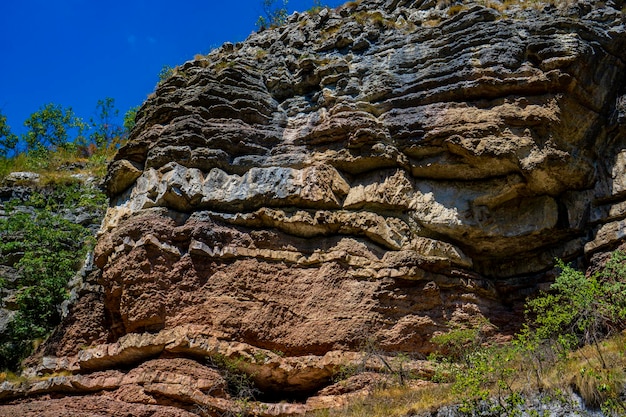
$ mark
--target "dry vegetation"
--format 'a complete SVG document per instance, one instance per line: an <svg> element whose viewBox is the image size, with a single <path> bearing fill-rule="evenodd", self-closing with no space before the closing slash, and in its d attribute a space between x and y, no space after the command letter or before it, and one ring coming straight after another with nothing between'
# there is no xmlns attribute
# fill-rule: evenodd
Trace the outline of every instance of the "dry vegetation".
<svg viewBox="0 0 626 417"><path fill-rule="evenodd" d="M471 2L479 4L502 12L518 7L522 9L542 9L547 6L553 6L559 8L563 8L571 6L575 4L577 0L472 0ZM465 0L462 5L453 0L438 0L437 5L438 8L449 8L448 13L451 17L452 16L467 8L467 4L471 1Z"/></svg>
<svg viewBox="0 0 626 417"><path fill-rule="evenodd" d="M545 399L564 402L569 400L568 392L574 391L590 406L599 408L606 399L602 396L603 392L618 392L624 388L626 361L626 334L621 334L603 342L600 348L605 360L609 361L612 375L608 377L597 372L601 367L591 346L586 346L571 353L566 360L552 365L544 371L542 378L536 380L525 358L519 355L511 359L510 366L519 370L512 380L515 384L510 388L527 395L542 392ZM344 408L318 411L309 415L312 417L403 417L433 411L443 406L462 403L463 394L457 391L452 383L422 382L380 387L369 395L360 398ZM500 395L500 388L495 384L488 389L489 397L496 398Z"/></svg>
<svg viewBox="0 0 626 417"><path fill-rule="evenodd" d="M0 159L0 180L10 173L26 171L33 172L40 174L40 185L44 186L49 185L66 183L72 181L73 176L77 176L103 178L106 172L107 163L112 159L120 144L116 141L104 147L88 149L82 151L59 149L40 156L26 153L21 153L12 158L6 159Z"/></svg>
<svg viewBox="0 0 626 417"><path fill-rule="evenodd" d="M490 343L486 336L491 325L487 322L477 322L473 328L453 328L432 338L432 342L440 347L440 352L430 358L438 369L430 381L418 383L400 378L402 383L394 387L381 387L368 397L360 399L342 410L320 412L320 416L404 416L426 412L443 405L455 403L460 412L471 416L485 409L492 415L521 415L521 410L536 407L537 401L570 404L572 392L580 396L586 406L602 410L606 416L626 416L626 407L623 396L626 384L626 253L616 250L601 272L588 276L558 260L558 266L562 271L549 290L528 301L526 308L527 321L511 342L500 344Z"/></svg>

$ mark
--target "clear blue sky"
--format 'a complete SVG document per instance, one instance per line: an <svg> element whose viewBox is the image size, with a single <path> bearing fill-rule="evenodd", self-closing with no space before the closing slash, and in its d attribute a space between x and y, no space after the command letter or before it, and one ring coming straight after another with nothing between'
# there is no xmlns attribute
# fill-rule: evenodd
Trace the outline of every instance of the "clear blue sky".
<svg viewBox="0 0 626 417"><path fill-rule="evenodd" d="M255 22L262 11L261 0L224 1L206 0L183 0L173 1L151 0L109 0L105 1L83 0L1 0L0 5L0 110L6 116L13 132L19 134L24 133L23 122L28 116L47 103L53 103L72 108L77 115L87 121L94 116L96 101L112 96L121 114L131 107L141 104L154 89L160 69L165 65L174 66L193 58L196 53L205 53L227 41L235 42L244 40L255 29ZM290 0L288 6L289 10L305 10L313 6L313 0ZM343 0L326 0L321 3L333 7L343 4Z"/></svg>

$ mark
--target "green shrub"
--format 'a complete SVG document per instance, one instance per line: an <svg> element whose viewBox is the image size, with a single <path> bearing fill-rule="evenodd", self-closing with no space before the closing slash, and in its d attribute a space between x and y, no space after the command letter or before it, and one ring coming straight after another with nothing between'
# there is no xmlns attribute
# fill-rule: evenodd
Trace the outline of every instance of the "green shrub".
<svg viewBox="0 0 626 417"><path fill-rule="evenodd" d="M93 246L93 240L88 229L80 225L70 222L53 212L64 207L84 206L91 210L104 209L105 198L100 193L78 184L72 184L56 188L48 192L34 192L27 203L35 212L17 210L18 201L12 201L4 207L9 216L0 220L0 259L4 264L14 262L13 266L19 273L19 279L11 285L16 289L15 297L16 313L3 336L5 340L0 345L0 368L17 369L20 361L30 353L32 342L36 339L45 337L61 320L60 305L68 296L68 284L79 268L86 254ZM12 257L19 260L9 262ZM6 280L2 280L3 285L7 285Z"/></svg>
<svg viewBox="0 0 626 417"><path fill-rule="evenodd" d="M256 26L261 30L274 27L278 27L284 25L288 16L288 8L287 10L288 0L282 0L282 7L278 7L276 4L278 0L262 0L261 3L265 16L261 16L257 19Z"/></svg>
<svg viewBox="0 0 626 417"><path fill-rule="evenodd" d="M163 65L158 75L159 80L159 84L163 83L165 81L173 75L174 75L176 68L168 65Z"/></svg>
<svg viewBox="0 0 626 417"><path fill-rule="evenodd" d="M626 268L624 264L626 253L615 251L601 273L588 276L559 260L557 264L562 271L550 288L550 292L544 293L528 302L527 309L528 320L518 339L518 343L526 349L535 350L544 345L560 356L566 355L574 349L586 344L598 347L599 341L625 328L626 310Z"/></svg>
<svg viewBox="0 0 626 417"><path fill-rule="evenodd" d="M624 350L616 351L606 339L626 329L626 254L617 250L599 273L589 276L557 260L557 266L562 270L548 291L527 302L527 322L512 343L493 346L482 346L479 330L454 328L447 333L434 337L432 341L446 348L436 377L444 381L452 381L452 389L460 398L462 412L472 415L486 409L491 413L510 416L520 415L526 392L536 390L559 392L573 388L578 392L589 406L602 408L607 415L623 415L626 409L620 397L626 382L624 367Z"/></svg>
<svg viewBox="0 0 626 417"><path fill-rule="evenodd" d="M90 119L90 124L93 131L89 137L92 143L98 148L104 148L110 144L115 138L121 137L124 133L123 127L116 124L115 120L119 115L119 110L115 108L114 99L110 97L106 97L106 98L97 102L96 107L96 118Z"/></svg>
<svg viewBox="0 0 626 417"><path fill-rule="evenodd" d="M37 112L30 115L24 124L28 129L23 138L30 152L44 156L51 150L61 149L72 150L74 146L84 141L83 133L86 128L85 123L73 113L72 108L64 108L59 105L50 103L40 108ZM69 133L74 133L72 142L68 141L73 136Z"/></svg>
<svg viewBox="0 0 626 417"><path fill-rule="evenodd" d="M252 376L247 373L243 370L246 364L242 357L232 358L219 354L207 358L210 366L218 370L226 382L229 393L233 398L246 402L254 400L261 392L255 385Z"/></svg>
<svg viewBox="0 0 626 417"><path fill-rule="evenodd" d="M137 113L140 107L141 106L137 106L130 108L124 115L123 124L125 132L125 135L128 136L133 128L135 127Z"/></svg>
<svg viewBox="0 0 626 417"><path fill-rule="evenodd" d="M469 356L479 349L484 339L482 336L482 325L466 328L455 325L448 332L439 334L432 337L430 341L438 346L438 351L450 360L460 362L467 362Z"/></svg>
<svg viewBox="0 0 626 417"><path fill-rule="evenodd" d="M7 117L0 112L0 157L4 158L10 153L14 151L18 142L18 137L10 131L11 129L7 122Z"/></svg>
<svg viewBox="0 0 626 417"><path fill-rule="evenodd" d="M561 261L556 262L561 271L549 291L528 302L527 307L528 320L522 331L517 337L516 344L532 366L539 385L546 376L546 369L557 364L571 364L574 355L574 363L579 367L578 376L570 378L571 385L576 387L589 405L602 407L609 414L626 411L620 397L624 382L623 372L616 374L614 368L621 369L621 356L607 356L606 350L602 345L607 337L626 329L626 254L620 251L615 251L601 272L588 276ZM576 358L576 352L586 352L582 358Z"/></svg>

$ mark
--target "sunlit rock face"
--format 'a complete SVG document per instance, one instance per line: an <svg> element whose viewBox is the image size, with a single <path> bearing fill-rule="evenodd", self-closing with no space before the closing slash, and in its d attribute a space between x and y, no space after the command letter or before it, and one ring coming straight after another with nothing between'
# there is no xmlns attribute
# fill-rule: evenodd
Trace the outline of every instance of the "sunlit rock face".
<svg viewBox="0 0 626 417"><path fill-rule="evenodd" d="M111 201L94 258L101 272L96 294L104 313L90 319L91 328L100 330L84 344L102 346L78 352L75 340L81 318L94 308L76 307L73 317L45 353L68 359L76 369L98 369L139 361L160 353L210 356L216 352L266 352L271 358L253 374L261 385L277 391L313 391L328 382L342 360L372 339L382 351L404 351L419 357L431 351L430 337L451 323L470 323L485 316L494 325L493 334L507 334L521 322L523 298L553 278L554 257L582 261L617 246L625 233L626 165L626 40L621 3L602 9L583 1L566 8L510 9L502 12L470 2L457 14L434 7L434 1L366 1L333 10L292 15L285 26L251 35L245 42L225 45L202 58L183 64L143 105L129 141L110 164L106 185Z"/></svg>
<svg viewBox="0 0 626 417"><path fill-rule="evenodd" d="M526 9L509 18L494 9L469 4L457 16L421 8L421 2L372 6L372 2L312 15L293 15L285 27L251 36L245 43L224 46L202 59L185 63L172 78L162 83L140 111L136 131L110 168L108 182L112 203L97 253L115 336L146 330L154 331L184 323L201 323L222 336L297 355L357 347L365 335L374 335L384 349L428 352L428 338L447 321L483 314L500 327L519 314L515 304L546 277L555 257L571 259L612 243L612 238L596 235L594 226L606 220L606 208L597 201L619 199L621 128L617 103L625 89L621 14L612 9L593 10L581 4L566 11Z"/></svg>

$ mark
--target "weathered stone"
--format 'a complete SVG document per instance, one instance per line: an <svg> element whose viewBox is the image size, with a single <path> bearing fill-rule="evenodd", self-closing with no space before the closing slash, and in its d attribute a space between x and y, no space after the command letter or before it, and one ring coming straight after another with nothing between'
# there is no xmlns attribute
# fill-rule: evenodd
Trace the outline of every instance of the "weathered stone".
<svg viewBox="0 0 626 417"><path fill-rule="evenodd" d="M36 173L32 172L11 172L3 178L2 183L5 186L15 187L16 186L34 186L38 185L40 179L40 175Z"/></svg>
<svg viewBox="0 0 626 417"><path fill-rule="evenodd" d="M77 397L70 396L53 399L36 399L25 402L0 406L3 416L10 417L49 417L68 416L99 417L116 417L122 415L132 417L194 417L198 415L177 407L167 405L145 404L122 401L103 395Z"/></svg>
<svg viewBox="0 0 626 417"><path fill-rule="evenodd" d="M518 329L525 297L554 279L554 258L592 258L620 244L625 238L626 171L624 110L626 34L620 5L614 3L538 9L515 6L504 12L468 0L454 16L434 1L369 0L314 14L291 15L284 27L256 33L240 44L215 49L208 57L184 63L177 74L161 83L139 112L136 127L110 167L105 186L112 200L94 252L102 291L83 298L57 335L47 343L41 370L80 372L84 389L100 386L118 401L152 407L157 399L214 410L241 410L214 384L203 390L172 370L143 383L88 382L115 368L132 368L121 380L146 367L155 356L168 370L175 356L241 359L237 366L268 393L309 393L328 385L341 366L360 359L359 348L373 339L381 353L397 351L423 356L432 351L431 337L452 323L467 324L484 317L494 325L494 337L505 336ZM261 415L291 415L341 402L370 382L354 380L352 393L330 388L305 404L266 404L254 411ZM68 390L64 380L36 392ZM81 335L77 323L93 323L94 330ZM80 320L91 308L101 318ZM89 347L82 350L71 344L77 339Z"/></svg>
<svg viewBox="0 0 626 417"><path fill-rule="evenodd" d="M125 160L119 160L112 163L107 173L107 191L112 195L116 195L122 192L135 182L138 177L140 176L142 171L134 165L131 161Z"/></svg>

